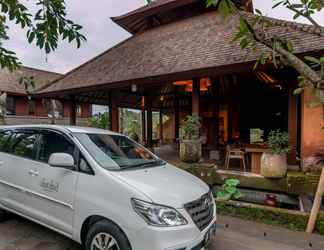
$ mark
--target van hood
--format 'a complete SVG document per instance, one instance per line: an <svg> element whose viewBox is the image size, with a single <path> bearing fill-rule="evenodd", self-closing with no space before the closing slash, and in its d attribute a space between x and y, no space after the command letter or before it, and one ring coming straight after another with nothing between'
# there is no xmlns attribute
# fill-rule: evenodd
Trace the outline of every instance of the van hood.
<svg viewBox="0 0 324 250"><path fill-rule="evenodd" d="M209 191L209 187L202 181L198 178L184 171L169 164L164 165L164 166L148 168L144 169L113 172L113 174L134 188L148 196L153 202L162 205L170 206L176 208L183 208L184 204L198 199Z"/></svg>

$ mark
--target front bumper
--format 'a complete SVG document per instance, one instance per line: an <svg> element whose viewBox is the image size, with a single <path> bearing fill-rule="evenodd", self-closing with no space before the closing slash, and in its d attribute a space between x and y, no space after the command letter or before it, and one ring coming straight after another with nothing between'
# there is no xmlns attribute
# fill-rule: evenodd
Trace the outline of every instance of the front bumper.
<svg viewBox="0 0 324 250"><path fill-rule="evenodd" d="M216 223L216 210L214 216L214 217L211 223L202 231L200 231L185 211L180 211L184 216L185 214L188 221L188 225L183 226L179 227L169 228L164 228L148 226L141 230L127 233L129 239L133 250L199 250L203 249L206 235Z"/></svg>

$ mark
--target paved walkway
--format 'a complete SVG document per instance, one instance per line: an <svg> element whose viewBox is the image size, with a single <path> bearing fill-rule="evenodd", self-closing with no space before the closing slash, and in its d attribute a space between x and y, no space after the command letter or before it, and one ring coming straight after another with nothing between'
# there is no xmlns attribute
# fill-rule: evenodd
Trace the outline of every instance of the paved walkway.
<svg viewBox="0 0 324 250"><path fill-rule="evenodd" d="M324 236L316 235L311 235L301 232L296 232L280 228L242 220L230 217L226 217L222 216L219 221L219 229L214 243L211 249L214 250L304 250L308 249L313 250L324 250Z"/></svg>
<svg viewBox="0 0 324 250"><path fill-rule="evenodd" d="M229 217L221 217L219 223L217 235L214 243L210 246L210 250L306 250L304 249L320 250L324 250L324 236L314 235L309 236L303 233L299 233L275 227L268 226L261 224L245 221ZM0 250L81 250L81 247L70 240L40 226L18 217L16 217L0 225Z"/></svg>

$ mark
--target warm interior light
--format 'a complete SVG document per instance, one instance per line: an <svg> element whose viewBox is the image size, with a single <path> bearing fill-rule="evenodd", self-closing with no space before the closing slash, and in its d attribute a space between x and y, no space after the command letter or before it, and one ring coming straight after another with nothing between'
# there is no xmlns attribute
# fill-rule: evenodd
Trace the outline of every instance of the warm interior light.
<svg viewBox="0 0 324 250"><path fill-rule="evenodd" d="M277 82L277 80L270 76L266 73L261 71L259 71L256 73L258 78L263 81L267 83L273 84Z"/></svg>
<svg viewBox="0 0 324 250"><path fill-rule="evenodd" d="M177 81L173 83L173 85L178 86L185 86L189 84L192 84L193 81L191 80L184 80L180 81Z"/></svg>
<svg viewBox="0 0 324 250"><path fill-rule="evenodd" d="M144 110L145 110L145 98L143 95L141 98L141 102L140 106L141 104L141 109Z"/></svg>
<svg viewBox="0 0 324 250"><path fill-rule="evenodd" d="M208 91L210 86L211 86L211 79L209 78L201 78L200 81L200 92L204 92ZM181 82L186 82L186 84L180 85L177 86L185 86L185 92L192 92L193 90L193 81L191 80L189 81L183 81Z"/></svg>
<svg viewBox="0 0 324 250"><path fill-rule="evenodd" d="M185 92L192 92L193 90L193 85L191 84L189 84L185 86Z"/></svg>

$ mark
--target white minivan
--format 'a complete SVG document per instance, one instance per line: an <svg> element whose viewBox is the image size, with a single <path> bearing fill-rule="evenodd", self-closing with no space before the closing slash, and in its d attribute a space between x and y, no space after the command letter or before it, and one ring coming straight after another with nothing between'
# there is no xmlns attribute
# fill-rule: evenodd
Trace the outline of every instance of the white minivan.
<svg viewBox="0 0 324 250"><path fill-rule="evenodd" d="M4 220L7 211L20 215L60 233L82 244L86 250L203 250L216 232L216 205L210 188L199 179L165 162L137 143L125 136L104 130L89 128L56 126L52 125L30 125L26 126L0 126L0 220Z"/></svg>

